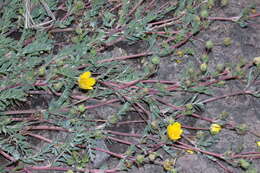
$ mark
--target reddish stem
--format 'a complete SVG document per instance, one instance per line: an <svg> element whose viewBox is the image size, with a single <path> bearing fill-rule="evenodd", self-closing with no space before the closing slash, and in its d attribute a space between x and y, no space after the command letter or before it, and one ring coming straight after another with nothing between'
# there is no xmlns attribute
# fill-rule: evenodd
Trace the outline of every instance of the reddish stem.
<svg viewBox="0 0 260 173"><path fill-rule="evenodd" d="M156 31L158 32L153 31L151 32L146 32L146 34L177 34L181 31L171 31L167 32L163 31Z"/></svg>
<svg viewBox="0 0 260 173"><path fill-rule="evenodd" d="M28 117L29 118L25 117L27 118L10 118L12 122L13 121L35 121L40 120L40 118Z"/></svg>
<svg viewBox="0 0 260 173"><path fill-rule="evenodd" d="M3 114L8 115L29 114L33 114L41 112L42 110L33 109L31 110L26 110L12 111L8 111L2 112ZM102 106L109 104L116 103L114 102L118 102L121 100L119 99L113 99L111 100L110 100L100 103L93 105L87 106L84 108L88 109L92 109ZM62 112L69 110L67 109L62 109L59 111L64 111Z"/></svg>
<svg viewBox="0 0 260 173"><path fill-rule="evenodd" d="M120 99L111 99L113 100L109 100L98 104L87 106L84 107L87 109L92 109L102 106L109 104L110 104L121 101Z"/></svg>
<svg viewBox="0 0 260 173"><path fill-rule="evenodd" d="M134 134L130 133L132 134L128 133L118 132L116 131L106 130L106 132L111 134L124 136L135 137L141 138L143 136L139 134Z"/></svg>
<svg viewBox="0 0 260 173"><path fill-rule="evenodd" d="M232 173L234 172L230 170L219 161L217 160L213 160L227 173Z"/></svg>
<svg viewBox="0 0 260 173"><path fill-rule="evenodd" d="M185 39L174 45L170 47L170 49L174 49L178 48L187 42L193 35L192 33L188 33Z"/></svg>
<svg viewBox="0 0 260 173"><path fill-rule="evenodd" d="M146 121L144 120L131 120L133 121L128 121L118 122L117 125L121 125L133 123L146 123Z"/></svg>
<svg viewBox="0 0 260 173"><path fill-rule="evenodd" d="M61 127L51 126L39 125L41 126L29 126L25 127L25 130L52 130L57 131L72 132L69 130L65 129Z"/></svg>
<svg viewBox="0 0 260 173"><path fill-rule="evenodd" d="M244 153L240 153L240 155L247 155L252 154L256 154L260 155L260 152L242 152Z"/></svg>
<svg viewBox="0 0 260 173"><path fill-rule="evenodd" d="M113 156L121 159L126 159L124 158L128 157L122 154L118 154L104 149L100 148L91 148L94 150L103 152Z"/></svg>
<svg viewBox="0 0 260 173"><path fill-rule="evenodd" d="M177 148L181 148L187 150L191 150L203 153L204 154L210 155L216 157L220 159L224 159L222 154L219 154L203 150L202 150L198 148L187 145L188 144L183 145L183 143L177 142L178 143L181 145L174 144L170 144L173 146Z"/></svg>
<svg viewBox="0 0 260 173"><path fill-rule="evenodd" d="M240 18L240 16L236 16L234 17L209 17L206 19L211 20L227 21L231 21L235 22L239 20ZM259 17L260 15L260 13L259 13L252 15L248 16L248 18L252 18Z"/></svg>
<svg viewBox="0 0 260 173"><path fill-rule="evenodd" d="M2 113L5 115L17 115L20 114L18 115L23 114L33 114L38 113L41 111L34 109L30 110L26 110L12 111L6 111Z"/></svg>
<svg viewBox="0 0 260 173"><path fill-rule="evenodd" d="M128 145L135 145L135 144L128 141L123 140L119 139L109 136L105 138L121 143Z"/></svg>
<svg viewBox="0 0 260 173"><path fill-rule="evenodd" d="M165 80L143 80L140 82L145 83L156 83L169 84L176 84L179 82Z"/></svg>
<svg viewBox="0 0 260 173"><path fill-rule="evenodd" d="M140 0L129 13L128 16L130 16L136 11L139 6L140 8L140 6L143 2L145 0Z"/></svg>
<svg viewBox="0 0 260 173"><path fill-rule="evenodd" d="M230 94L225 94L221 96L217 96L203 101L201 102L204 104L215 101L221 99L228 97L239 95L249 94L253 94L252 93L251 91L237 91L239 92L235 92Z"/></svg>
<svg viewBox="0 0 260 173"><path fill-rule="evenodd" d="M97 62L98 64L103 63L115 61L119 60L123 60L135 58L144 56L148 56L153 54L153 52L143 52L145 53L141 53L133 55L123 56L111 58L107 59L101 60Z"/></svg>
<svg viewBox="0 0 260 173"><path fill-rule="evenodd" d="M58 167L44 166L29 166L31 167L27 167L23 169L24 171L33 170L37 171L42 170L48 171L46 170L53 171L65 171L74 170L71 168ZM120 169L115 168L113 169L108 169L104 170L98 169L76 169L75 171L83 172L98 173L102 172L109 173L113 173L118 171Z"/></svg>
<svg viewBox="0 0 260 173"><path fill-rule="evenodd" d="M155 22L149 23L151 25L155 25L164 24L170 22L175 21L181 18L184 14L184 13L180 15L181 16L171 18L169 19L159 21Z"/></svg>
<svg viewBox="0 0 260 173"><path fill-rule="evenodd" d="M258 13L256 14L250 15L249 18L253 18L258 17L260 16L260 13Z"/></svg>
<svg viewBox="0 0 260 173"><path fill-rule="evenodd" d="M201 119L207 121L211 123L215 122L216 121L210 118L204 117L203 117L197 114L194 113L190 115L199 119Z"/></svg>
<svg viewBox="0 0 260 173"><path fill-rule="evenodd" d="M186 110L184 108L180 106L176 106L171 104L166 101L164 101L164 100L159 98L155 98L157 101L167 106L168 106L174 110L181 111Z"/></svg>
<svg viewBox="0 0 260 173"><path fill-rule="evenodd" d="M225 80L237 79L239 77L235 76L226 76L219 78L219 79L207 82L200 83L199 86L208 86L219 82Z"/></svg>
<svg viewBox="0 0 260 173"><path fill-rule="evenodd" d="M48 143L52 143L53 141L40 135L31 133L27 133L25 134L36 138L40 140L44 141Z"/></svg>
<svg viewBox="0 0 260 173"><path fill-rule="evenodd" d="M194 127L182 125L183 128L195 130L209 130L209 128L208 128Z"/></svg>
<svg viewBox="0 0 260 173"><path fill-rule="evenodd" d="M16 162L16 159L14 158L13 157L2 150L0 148L0 154L6 158L7 159L11 161L12 162Z"/></svg>
<svg viewBox="0 0 260 173"><path fill-rule="evenodd" d="M154 152L160 148L167 143L164 142L162 142L157 144L150 150L148 151L150 152Z"/></svg>
<svg viewBox="0 0 260 173"><path fill-rule="evenodd" d="M260 157L260 153L258 152L257 152L253 154L245 154L241 153L243 154L237 154L230 157L234 159L237 158L244 158L259 159Z"/></svg>

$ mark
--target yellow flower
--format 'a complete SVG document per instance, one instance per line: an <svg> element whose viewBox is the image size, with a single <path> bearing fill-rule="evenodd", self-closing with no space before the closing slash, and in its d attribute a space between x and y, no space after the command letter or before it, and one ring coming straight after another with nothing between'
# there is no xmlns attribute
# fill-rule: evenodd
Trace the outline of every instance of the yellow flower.
<svg viewBox="0 0 260 173"><path fill-rule="evenodd" d="M90 77L91 76L91 72L84 72L83 75L82 73L78 79L78 84L80 88L85 89L91 90L93 89L93 85L95 85L96 81L95 79Z"/></svg>
<svg viewBox="0 0 260 173"><path fill-rule="evenodd" d="M163 161L163 163L162 163L164 168L166 171L170 171L174 170L174 168L175 160L169 159L165 159L167 160Z"/></svg>
<svg viewBox="0 0 260 173"><path fill-rule="evenodd" d="M176 63L178 64L182 63L182 60L178 60L177 58Z"/></svg>
<svg viewBox="0 0 260 173"><path fill-rule="evenodd" d="M192 150L186 150L186 152L190 154L194 154L194 151Z"/></svg>
<svg viewBox="0 0 260 173"><path fill-rule="evenodd" d="M257 141L256 143L259 148L260 148L260 141Z"/></svg>
<svg viewBox="0 0 260 173"><path fill-rule="evenodd" d="M260 65L260 57L256 57L253 59L253 63L256 65Z"/></svg>
<svg viewBox="0 0 260 173"><path fill-rule="evenodd" d="M168 137L172 140L175 140L173 141L180 139L181 137L181 133L182 135L183 131L181 128L181 124L179 122L175 122L175 123L168 125L167 130Z"/></svg>
<svg viewBox="0 0 260 173"><path fill-rule="evenodd" d="M183 57L184 56L184 52L180 50L179 49L176 53L179 57Z"/></svg>
<svg viewBox="0 0 260 173"><path fill-rule="evenodd" d="M220 125L218 124L213 123L212 125L211 123L210 130L211 134L214 134L212 135L218 134L221 130L222 129Z"/></svg>

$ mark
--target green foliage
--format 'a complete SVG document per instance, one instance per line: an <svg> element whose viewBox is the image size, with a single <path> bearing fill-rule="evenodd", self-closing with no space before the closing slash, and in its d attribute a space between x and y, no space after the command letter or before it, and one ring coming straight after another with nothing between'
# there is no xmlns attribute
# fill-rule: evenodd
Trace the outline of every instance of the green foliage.
<svg viewBox="0 0 260 173"><path fill-rule="evenodd" d="M44 52L48 52L53 49L53 42L50 38L49 40L47 33L40 33L38 34L36 33L38 37L36 37L36 40L30 44L25 47L24 48L22 52L23 55L28 55L29 53L32 57L33 54L34 56L37 55L43 54Z"/></svg>
<svg viewBox="0 0 260 173"><path fill-rule="evenodd" d="M7 90L2 90L0 93L0 110L4 111L3 110L12 103L15 103L12 101L18 100L23 101L25 99L26 95L23 90L19 89L12 88Z"/></svg>
<svg viewBox="0 0 260 173"><path fill-rule="evenodd" d="M204 134L199 140L197 144L202 147L205 148L210 147L215 144L219 141L219 138L216 136L211 136L208 134Z"/></svg>

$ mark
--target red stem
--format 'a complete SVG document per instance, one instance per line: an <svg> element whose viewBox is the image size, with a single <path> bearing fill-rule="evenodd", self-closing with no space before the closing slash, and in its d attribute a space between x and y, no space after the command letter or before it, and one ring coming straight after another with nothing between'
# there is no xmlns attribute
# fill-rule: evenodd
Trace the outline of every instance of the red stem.
<svg viewBox="0 0 260 173"><path fill-rule="evenodd" d="M14 158L13 157L2 150L0 148L0 154L6 158L7 159L11 161L12 162L16 162L16 159Z"/></svg>
<svg viewBox="0 0 260 173"><path fill-rule="evenodd" d="M27 130L50 130L59 131L70 132L70 130L65 129L61 127L51 126L40 125L38 126L28 126L24 129Z"/></svg>
<svg viewBox="0 0 260 173"><path fill-rule="evenodd" d="M113 99L111 100L105 101L105 102L93 105L87 106L84 107L87 109L91 109L95 108L109 104L116 103L114 102L118 102L121 100L119 99Z"/></svg>
<svg viewBox="0 0 260 173"><path fill-rule="evenodd" d="M168 106L174 110L182 111L185 110L184 108L180 106L176 106L171 104L166 101L163 100L159 98L155 98L157 101L167 106Z"/></svg>
<svg viewBox="0 0 260 173"><path fill-rule="evenodd" d="M132 134L128 133L118 132L116 131L106 130L106 132L111 134L125 136L134 137L138 137L139 138L143 136L139 134L134 134L130 133Z"/></svg>
<svg viewBox="0 0 260 173"><path fill-rule="evenodd" d="M227 173L232 173L234 172L230 170L221 163L220 161L216 160L214 161Z"/></svg>
<svg viewBox="0 0 260 173"><path fill-rule="evenodd" d="M216 157L220 159L224 159L222 154L219 154L203 150L202 150L198 148L193 147L186 144L184 146L183 143L177 142L178 143L182 145L172 144L171 145L177 148L181 148L187 150L191 150L196 151L209 155Z"/></svg>
<svg viewBox="0 0 260 173"><path fill-rule="evenodd" d="M48 171L46 170L53 171L65 171L74 170L71 168L58 167L44 166L29 166L31 167L27 167L23 169L24 171L33 170L44 170ZM115 168L113 169L108 169L104 170L98 169L76 169L76 171L83 172L98 173L102 172L109 173L113 173L119 171L119 169Z"/></svg>
<svg viewBox="0 0 260 173"><path fill-rule="evenodd" d="M36 138L40 140L44 141L48 143L52 143L53 141L40 135L31 133L27 133L25 134Z"/></svg>
<svg viewBox="0 0 260 173"><path fill-rule="evenodd" d="M248 94L252 94L252 92L250 91L237 91L239 92L230 93L232 94L227 94L220 96L215 97L202 101L203 104L215 101L221 99L228 97L239 95Z"/></svg>
<svg viewBox="0 0 260 173"><path fill-rule="evenodd" d="M105 138L121 143L129 145L134 145L134 143L131 143L131 142L119 139L109 136Z"/></svg>
<svg viewBox="0 0 260 173"><path fill-rule="evenodd" d="M191 113L191 116L201 119L207 121L211 123L215 122L215 120L205 117L203 117L197 114L193 113L192 115Z"/></svg>
<svg viewBox="0 0 260 173"><path fill-rule="evenodd" d="M153 54L153 52L143 52L145 53L141 53L133 55L123 56L111 58L107 59L101 60L97 62L98 64L103 63L115 61L119 60L123 60L135 58L144 56L148 56Z"/></svg>
<svg viewBox="0 0 260 173"><path fill-rule="evenodd" d="M122 154L118 154L104 149L100 148L91 148L94 150L103 152L113 156L121 159L125 159L126 157L126 156Z"/></svg>
<svg viewBox="0 0 260 173"><path fill-rule="evenodd" d="M195 130L209 130L209 128L208 128L194 127L182 125L183 128Z"/></svg>

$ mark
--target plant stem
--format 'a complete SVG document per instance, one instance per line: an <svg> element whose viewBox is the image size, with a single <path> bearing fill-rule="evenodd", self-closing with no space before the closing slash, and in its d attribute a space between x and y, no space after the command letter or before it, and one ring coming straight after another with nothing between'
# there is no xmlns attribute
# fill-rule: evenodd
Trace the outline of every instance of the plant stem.
<svg viewBox="0 0 260 173"><path fill-rule="evenodd" d="M2 150L0 148L0 154L4 157L12 162L16 162L16 159L14 158L13 157Z"/></svg>

